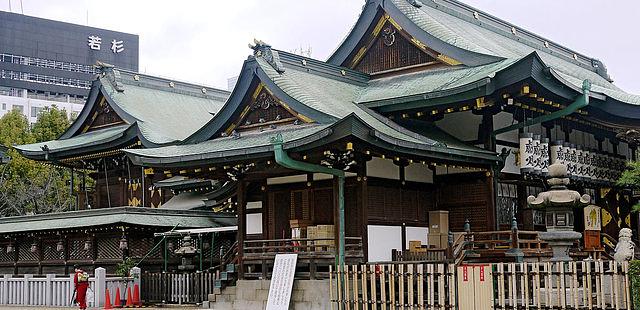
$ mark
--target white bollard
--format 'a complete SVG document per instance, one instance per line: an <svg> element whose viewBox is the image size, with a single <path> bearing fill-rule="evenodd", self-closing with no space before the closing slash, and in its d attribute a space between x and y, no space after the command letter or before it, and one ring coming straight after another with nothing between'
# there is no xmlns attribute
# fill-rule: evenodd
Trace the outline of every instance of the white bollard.
<svg viewBox="0 0 640 310"><path fill-rule="evenodd" d="M106 293L106 271L104 267L99 267L95 269L95 274L94 301L95 307L100 307L104 306Z"/></svg>

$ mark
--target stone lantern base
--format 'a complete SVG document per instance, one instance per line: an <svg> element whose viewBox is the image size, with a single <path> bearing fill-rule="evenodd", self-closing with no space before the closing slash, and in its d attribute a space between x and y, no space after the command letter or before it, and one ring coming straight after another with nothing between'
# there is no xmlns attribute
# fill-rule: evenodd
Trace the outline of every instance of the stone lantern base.
<svg viewBox="0 0 640 310"><path fill-rule="evenodd" d="M540 239L548 243L551 247L553 252L553 257L549 260L554 261L570 261L572 260L569 255L569 250L576 240L578 240L582 237L581 233L573 231L549 231L547 232L540 232L539 235Z"/></svg>

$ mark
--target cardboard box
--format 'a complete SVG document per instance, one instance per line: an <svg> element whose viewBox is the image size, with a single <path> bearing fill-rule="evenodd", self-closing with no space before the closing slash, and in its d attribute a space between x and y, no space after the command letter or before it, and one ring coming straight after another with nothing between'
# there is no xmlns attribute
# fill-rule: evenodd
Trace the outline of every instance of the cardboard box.
<svg viewBox="0 0 640 310"><path fill-rule="evenodd" d="M289 221L290 223L290 227L293 228L305 228L312 224L310 220L306 220L294 219Z"/></svg>
<svg viewBox="0 0 640 310"><path fill-rule="evenodd" d="M429 233L440 234L448 234L449 228L449 211L440 210L438 211L429 211Z"/></svg>
<svg viewBox="0 0 640 310"><path fill-rule="evenodd" d="M419 252L419 251L422 247L421 241L417 240L410 240L409 243L409 251L412 252Z"/></svg>

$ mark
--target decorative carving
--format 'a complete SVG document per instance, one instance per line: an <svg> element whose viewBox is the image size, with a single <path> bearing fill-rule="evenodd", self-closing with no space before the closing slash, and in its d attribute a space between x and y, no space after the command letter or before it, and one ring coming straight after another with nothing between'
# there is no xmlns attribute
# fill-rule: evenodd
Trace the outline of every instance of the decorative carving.
<svg viewBox="0 0 640 310"><path fill-rule="evenodd" d="M260 108L266 110L270 108L272 106L278 106L278 102L274 97L269 94L265 92L263 92L257 97L253 106L254 109Z"/></svg>
<svg viewBox="0 0 640 310"><path fill-rule="evenodd" d="M124 123L122 119L112 108L107 101L103 98L98 105L94 108L95 110L93 118L88 127L88 131L90 131Z"/></svg>
<svg viewBox="0 0 640 310"><path fill-rule="evenodd" d="M335 153L331 151L325 151L324 153L325 159L321 160L320 164L329 168L339 169L347 171L352 167L357 164L354 153L350 150L343 152L337 152Z"/></svg>
<svg viewBox="0 0 640 310"><path fill-rule="evenodd" d="M407 67L424 64L441 63L435 56L430 55L424 50L430 50L434 55L438 55L422 44L420 47L416 46L417 42L413 42L405 37L392 23L386 21L377 37L370 38L373 42L366 40L360 44L363 48L370 45L362 57L355 55L352 61L356 61L351 67L364 73L374 73L399 68Z"/></svg>
<svg viewBox="0 0 640 310"><path fill-rule="evenodd" d="M396 38L395 37L396 31L395 29L391 27L386 27L388 28L384 28L382 32L383 42L385 46L392 46L395 42Z"/></svg>
<svg viewBox="0 0 640 310"><path fill-rule="evenodd" d="M293 123L299 119L297 114L275 97L263 86L259 86L255 93L258 94L253 96L253 100L248 102L244 110L240 115L238 120L234 122L238 127L231 127L226 130L226 135L231 135L233 131L240 133L241 131L254 130L263 131L266 129L275 129L277 124L286 124ZM234 137L239 137L239 134Z"/></svg>
<svg viewBox="0 0 640 310"><path fill-rule="evenodd" d="M280 61L278 52L276 50L272 50L271 45L268 44L260 40L254 39L254 45L250 44L249 43L249 47L254 50L254 57L261 57L269 63L277 72L282 73L286 70Z"/></svg>

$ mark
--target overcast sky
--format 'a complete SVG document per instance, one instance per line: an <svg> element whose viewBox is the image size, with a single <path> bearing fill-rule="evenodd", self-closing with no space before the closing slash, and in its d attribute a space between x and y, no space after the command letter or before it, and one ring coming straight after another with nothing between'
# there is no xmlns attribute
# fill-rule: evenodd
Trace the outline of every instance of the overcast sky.
<svg viewBox="0 0 640 310"><path fill-rule="evenodd" d="M22 0L23 14L86 25L96 27L138 34L140 38L140 72L226 88L228 78L238 75L242 62L250 53L247 44L257 37L281 50L312 49L312 57L325 60L342 40L356 20L366 0L285 0L187 1L150 0L144 1L120 0L99 1L81 0ZM616 85L630 92L640 94L640 63L637 59L640 48L640 0L464 0L466 3L591 57L604 61ZM20 13L21 0L0 0L0 10L9 11L9 1L13 12Z"/></svg>

